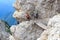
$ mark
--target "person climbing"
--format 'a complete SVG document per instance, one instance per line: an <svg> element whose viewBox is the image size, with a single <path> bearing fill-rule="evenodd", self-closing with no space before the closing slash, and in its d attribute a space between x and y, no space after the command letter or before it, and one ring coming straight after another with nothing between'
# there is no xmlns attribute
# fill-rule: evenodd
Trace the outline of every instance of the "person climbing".
<svg viewBox="0 0 60 40"><path fill-rule="evenodd" d="M38 18L38 13L36 13L35 16L35 18Z"/></svg>
<svg viewBox="0 0 60 40"><path fill-rule="evenodd" d="M27 12L26 14L26 18L29 20L30 20L30 16Z"/></svg>

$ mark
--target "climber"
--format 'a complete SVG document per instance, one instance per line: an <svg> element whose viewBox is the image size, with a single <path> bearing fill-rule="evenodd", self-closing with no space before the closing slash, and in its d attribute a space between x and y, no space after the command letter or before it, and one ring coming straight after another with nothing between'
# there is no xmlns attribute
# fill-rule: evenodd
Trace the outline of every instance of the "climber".
<svg viewBox="0 0 60 40"><path fill-rule="evenodd" d="M26 18L29 20L30 20L30 16L27 12L26 14Z"/></svg>
<svg viewBox="0 0 60 40"><path fill-rule="evenodd" d="M33 16L36 18L38 18L38 13L37 13Z"/></svg>

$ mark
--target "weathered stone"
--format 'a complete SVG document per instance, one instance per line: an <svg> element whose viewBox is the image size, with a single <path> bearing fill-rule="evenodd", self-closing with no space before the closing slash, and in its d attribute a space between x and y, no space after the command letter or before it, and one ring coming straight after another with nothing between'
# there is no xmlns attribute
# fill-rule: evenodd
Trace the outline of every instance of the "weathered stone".
<svg viewBox="0 0 60 40"><path fill-rule="evenodd" d="M9 37L9 40L15 40L15 39L11 34Z"/></svg>
<svg viewBox="0 0 60 40"><path fill-rule="evenodd" d="M20 23L19 25L16 25L16 27L14 26L11 27L11 30L14 30L14 32L12 34L14 38L15 38L16 40L36 40L40 35L45 30L41 28L42 28L35 24L35 25L33 21L25 21L25 22ZM14 29L15 28L15 29Z"/></svg>
<svg viewBox="0 0 60 40"><path fill-rule="evenodd" d="M41 34L40 38L36 39L39 40L60 40L60 24L58 23L57 23L53 26L55 27L49 28L51 29L46 30Z"/></svg>
<svg viewBox="0 0 60 40"><path fill-rule="evenodd" d="M60 40L60 14L56 15L52 18L49 20L47 28L49 28L43 32L40 37L41 38L36 39L39 40Z"/></svg>
<svg viewBox="0 0 60 40"><path fill-rule="evenodd" d="M49 20L48 25L47 23L48 28L55 27L53 26L57 23L60 23L60 14L56 15L52 18Z"/></svg>
<svg viewBox="0 0 60 40"><path fill-rule="evenodd" d="M59 20L60 20L60 15L54 16L55 15L60 13L59 10L60 10L60 6L59 5L60 5L60 1L59 0L16 0L16 2L14 3L14 6L16 8L16 10L13 15L14 18L16 18L19 23L18 25L14 25L10 29L12 33L12 37L10 39L12 39L12 40L36 40L40 35L42 33L41 37L38 40L50 40L51 39L51 40L54 40L53 38L55 38L54 36L52 37L52 33L55 32L54 34L56 36L56 39L57 39L57 37L55 33L57 33L56 31L53 30L58 30L59 31L59 29L57 28L57 26L54 26L60 23ZM43 31L44 29L47 29L44 32ZM27 19L27 17L30 17ZM33 21L30 21L30 20L33 20ZM59 33L57 34L59 36ZM51 18L51 20L49 18ZM52 38L50 38L51 36ZM53 31L53 32L50 31ZM27 15L27 14L29 14ZM27 21L27 20L29 20ZM54 17L53 17L54 16ZM53 18L52 18L53 17ZM47 18L47 19L46 18ZM45 19L46 19L46 20ZM48 22L49 21L49 22ZM56 29L55 28L56 28ZM43 32L43 33L42 32ZM58 39L59 39L59 38Z"/></svg>
<svg viewBox="0 0 60 40"><path fill-rule="evenodd" d="M38 17L40 20L41 18L50 18L50 17L53 17L55 15L59 13L58 11L59 11L59 1L58 0L34 0L32 1L32 0L16 0L15 6L16 5L16 7L14 6L17 9L19 8L19 12L21 12L22 11L25 12L25 15L28 12L28 14L31 16L31 19L34 19L35 17L34 16L36 13L38 13ZM15 16L16 19L20 18L18 16ZM19 5L18 7L17 5ZM32 16L32 14L34 15ZM22 10L20 11L20 10ZM21 14L19 13L19 14ZM20 7L20 8L19 7ZM18 10L17 10L18 11ZM20 19L19 20L20 20Z"/></svg>
<svg viewBox="0 0 60 40"><path fill-rule="evenodd" d="M7 30L9 26L8 25L7 23L1 20L0 21L0 40L8 40L10 34L6 31L9 31Z"/></svg>

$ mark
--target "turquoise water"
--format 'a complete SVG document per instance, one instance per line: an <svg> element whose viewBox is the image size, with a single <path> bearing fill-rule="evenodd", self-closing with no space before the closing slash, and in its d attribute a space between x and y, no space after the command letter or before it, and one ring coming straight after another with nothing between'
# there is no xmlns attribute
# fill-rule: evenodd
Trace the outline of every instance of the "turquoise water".
<svg viewBox="0 0 60 40"><path fill-rule="evenodd" d="M8 23L10 26L16 24L17 24L16 19L15 20L12 16L15 10L12 5L14 5L12 4L16 1L14 0L0 0L0 19L5 21L8 22Z"/></svg>

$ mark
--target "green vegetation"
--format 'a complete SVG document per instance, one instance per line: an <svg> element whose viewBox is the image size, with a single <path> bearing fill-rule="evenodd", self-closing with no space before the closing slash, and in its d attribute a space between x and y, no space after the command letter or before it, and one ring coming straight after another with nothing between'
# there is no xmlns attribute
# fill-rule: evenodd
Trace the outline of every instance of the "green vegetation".
<svg viewBox="0 0 60 40"><path fill-rule="evenodd" d="M2 20L3 23L4 21L6 32L7 32L11 34L12 34L10 30L10 26L7 22Z"/></svg>

